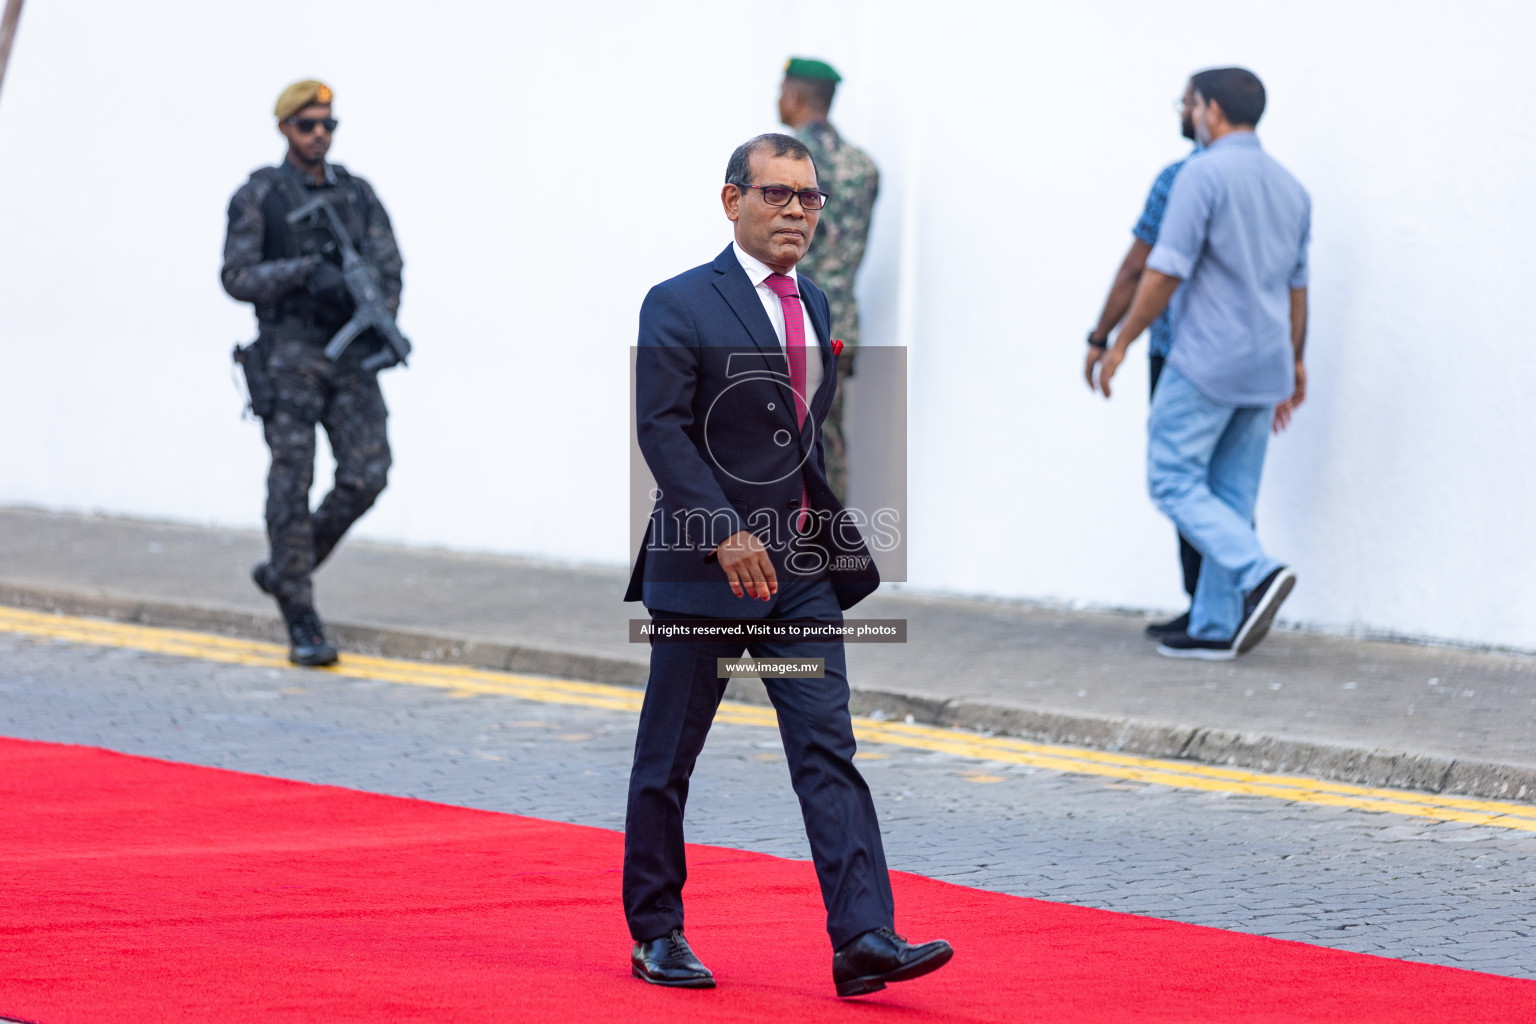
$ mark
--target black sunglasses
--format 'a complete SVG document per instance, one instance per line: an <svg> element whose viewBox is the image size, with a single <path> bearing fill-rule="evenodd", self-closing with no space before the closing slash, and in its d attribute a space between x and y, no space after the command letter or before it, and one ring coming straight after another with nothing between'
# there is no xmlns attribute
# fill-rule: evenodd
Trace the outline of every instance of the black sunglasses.
<svg viewBox="0 0 1536 1024"><path fill-rule="evenodd" d="M782 186L770 186L748 185L744 187L759 190L764 202L773 207L787 207L793 197L799 197L802 210L813 211L821 209L829 197L828 193L818 190L808 190L798 191Z"/></svg>
<svg viewBox="0 0 1536 1024"><path fill-rule="evenodd" d="M319 126L323 126L328 133L334 133L339 123L337 119L329 117L323 118L308 118L290 117L284 122L297 128L300 134L310 134Z"/></svg>

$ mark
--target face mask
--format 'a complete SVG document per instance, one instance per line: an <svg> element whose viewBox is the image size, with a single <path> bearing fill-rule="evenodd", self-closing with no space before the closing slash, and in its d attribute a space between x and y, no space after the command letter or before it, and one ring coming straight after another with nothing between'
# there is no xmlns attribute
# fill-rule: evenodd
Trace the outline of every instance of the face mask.
<svg viewBox="0 0 1536 1024"><path fill-rule="evenodd" d="M1203 114L1197 113L1194 118L1194 128L1196 140L1200 146L1205 147L1209 146L1211 141L1211 134Z"/></svg>

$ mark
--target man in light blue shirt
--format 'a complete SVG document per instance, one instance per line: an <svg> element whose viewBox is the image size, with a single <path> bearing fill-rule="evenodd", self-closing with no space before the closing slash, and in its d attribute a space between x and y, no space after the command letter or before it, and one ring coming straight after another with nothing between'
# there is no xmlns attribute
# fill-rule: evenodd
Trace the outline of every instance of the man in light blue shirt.
<svg viewBox="0 0 1536 1024"><path fill-rule="evenodd" d="M1224 68L1194 75L1196 132L1206 150L1188 160L1174 182L1157 241L1123 327L1099 366L1099 385L1108 398L1111 381L1129 346L1173 300L1174 342L1152 404L1149 420L1148 480L1152 499L1204 556L1187 632L1164 637L1157 650L1167 656L1226 660L1253 649L1267 634L1279 607L1295 585L1294 572L1264 552L1251 525L1269 430L1282 428L1305 396L1304 350L1310 198L1297 181L1262 150L1254 129L1266 103L1262 82L1246 69Z"/></svg>

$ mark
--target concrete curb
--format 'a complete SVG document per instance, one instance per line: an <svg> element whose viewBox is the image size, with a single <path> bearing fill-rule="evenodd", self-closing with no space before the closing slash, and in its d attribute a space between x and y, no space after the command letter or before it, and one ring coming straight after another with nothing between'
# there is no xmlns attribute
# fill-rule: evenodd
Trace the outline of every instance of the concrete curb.
<svg viewBox="0 0 1536 1024"><path fill-rule="evenodd" d="M327 632L343 651L410 660L449 663L503 671L631 686L644 687L647 675L647 662L513 644L441 633L421 633L387 626L326 620ZM159 627L187 629L286 644L287 638L279 616L211 605L178 604L106 591L81 591L0 580L0 605Z"/></svg>
<svg viewBox="0 0 1536 1024"><path fill-rule="evenodd" d="M897 719L910 715L914 721L1048 743L1304 776L1361 785L1536 804L1536 766L1468 760L1433 754L1358 748L1192 725L1068 713L1025 706L854 688L851 703L854 713ZM403 659L451 663L496 670L637 687L646 685L647 661L435 633L421 633L375 624L332 622L328 628L343 650ZM278 616L208 605L180 604L103 591L81 591L13 581L0 583L0 605L163 627L198 630L281 643L286 639ZM727 698L766 705L768 695L760 682L737 680L728 689Z"/></svg>

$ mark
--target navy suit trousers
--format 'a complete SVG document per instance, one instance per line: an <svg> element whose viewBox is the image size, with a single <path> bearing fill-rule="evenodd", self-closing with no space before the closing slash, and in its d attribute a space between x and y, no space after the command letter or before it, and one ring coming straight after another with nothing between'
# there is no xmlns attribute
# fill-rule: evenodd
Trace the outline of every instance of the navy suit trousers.
<svg viewBox="0 0 1536 1024"><path fill-rule="evenodd" d="M683 822L690 777L727 684L716 676L716 658L756 657L825 658L825 679L767 679L767 689L777 714L792 785L798 797L827 914L827 926L834 950L866 931L894 925L893 900L875 808L868 787L853 764L854 747L843 641L754 642L728 641L697 643L653 642L650 673L639 724L626 814L623 901L631 934L636 941L651 940L684 925L682 893L687 874ZM825 579L785 582L767 619L808 619L841 623L842 615L832 583Z"/></svg>

